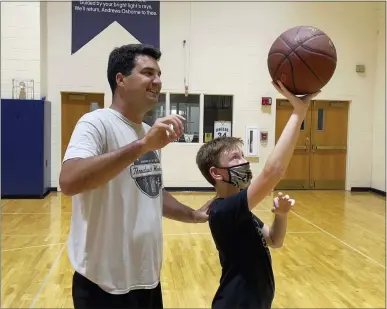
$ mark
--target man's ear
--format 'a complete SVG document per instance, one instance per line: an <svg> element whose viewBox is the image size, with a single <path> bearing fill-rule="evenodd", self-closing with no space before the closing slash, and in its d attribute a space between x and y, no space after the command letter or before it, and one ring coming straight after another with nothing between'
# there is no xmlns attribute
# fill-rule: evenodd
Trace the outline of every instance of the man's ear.
<svg viewBox="0 0 387 309"><path fill-rule="evenodd" d="M211 177L217 181L221 181L223 180L223 176L219 173L218 169L214 167L211 167L210 169L210 173Z"/></svg>
<svg viewBox="0 0 387 309"><path fill-rule="evenodd" d="M116 76L116 80L117 86L122 87L124 86L124 82L125 76L121 73L117 73Z"/></svg>

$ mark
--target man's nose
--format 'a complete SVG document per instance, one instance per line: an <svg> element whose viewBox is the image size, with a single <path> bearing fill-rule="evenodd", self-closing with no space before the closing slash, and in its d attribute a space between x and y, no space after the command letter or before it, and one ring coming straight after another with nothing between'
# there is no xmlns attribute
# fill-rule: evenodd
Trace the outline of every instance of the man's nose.
<svg viewBox="0 0 387 309"><path fill-rule="evenodd" d="M154 84L161 85L162 84L161 77L157 75L153 81Z"/></svg>

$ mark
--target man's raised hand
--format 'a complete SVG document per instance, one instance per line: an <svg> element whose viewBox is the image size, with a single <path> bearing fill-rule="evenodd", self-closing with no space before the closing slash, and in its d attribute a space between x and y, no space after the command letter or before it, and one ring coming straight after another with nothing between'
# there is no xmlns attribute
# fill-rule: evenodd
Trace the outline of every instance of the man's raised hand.
<svg viewBox="0 0 387 309"><path fill-rule="evenodd" d="M144 143L147 150L150 151L160 149L164 147L170 143L180 138L184 133L184 128L183 121L185 121L185 118L179 115L172 114L166 117L160 118L156 120L154 124L144 137Z"/></svg>

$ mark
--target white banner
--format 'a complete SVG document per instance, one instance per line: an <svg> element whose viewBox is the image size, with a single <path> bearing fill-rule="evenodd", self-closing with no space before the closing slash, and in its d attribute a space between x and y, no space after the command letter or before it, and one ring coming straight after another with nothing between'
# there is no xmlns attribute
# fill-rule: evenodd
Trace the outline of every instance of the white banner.
<svg viewBox="0 0 387 309"><path fill-rule="evenodd" d="M223 137L231 137L231 121L215 121L214 124L214 138Z"/></svg>

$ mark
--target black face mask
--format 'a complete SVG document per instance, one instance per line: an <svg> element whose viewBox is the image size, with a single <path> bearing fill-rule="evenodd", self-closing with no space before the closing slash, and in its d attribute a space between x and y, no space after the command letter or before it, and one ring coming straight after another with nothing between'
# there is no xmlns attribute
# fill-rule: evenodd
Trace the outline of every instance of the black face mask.
<svg viewBox="0 0 387 309"><path fill-rule="evenodd" d="M250 184L252 177L252 173L250 167L250 163L248 162L246 163L245 163L229 167L218 167L223 169L227 169L229 174L229 181L227 181L223 180L223 181L231 184L241 189L246 189Z"/></svg>

